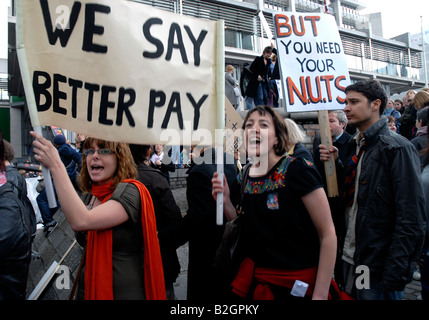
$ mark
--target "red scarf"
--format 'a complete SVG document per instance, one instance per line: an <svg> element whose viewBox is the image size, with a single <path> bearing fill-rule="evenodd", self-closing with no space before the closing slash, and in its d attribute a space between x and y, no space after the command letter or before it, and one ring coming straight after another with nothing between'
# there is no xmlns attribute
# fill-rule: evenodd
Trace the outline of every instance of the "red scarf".
<svg viewBox="0 0 429 320"><path fill-rule="evenodd" d="M155 215L152 200L148 191L142 183L136 180L131 179L127 179L122 182L129 183L133 183L139 190L141 201L141 214L143 234L144 274L145 295L147 300L165 300L166 296L163 269L158 238L157 233ZM85 300L113 300L113 274L112 251L112 229L105 230L88 231L87 242L87 249L85 271ZM99 186L93 186L92 193L95 196L103 203L110 199L113 193L111 183Z"/></svg>

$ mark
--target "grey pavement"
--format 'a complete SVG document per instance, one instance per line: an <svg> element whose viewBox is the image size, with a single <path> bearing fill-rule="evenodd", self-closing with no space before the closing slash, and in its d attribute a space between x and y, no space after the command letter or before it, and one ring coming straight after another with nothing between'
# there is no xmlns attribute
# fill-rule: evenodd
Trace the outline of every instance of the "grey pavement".
<svg viewBox="0 0 429 320"><path fill-rule="evenodd" d="M181 267L181 271L179 275L174 284L175 295L177 300L187 300L187 284L188 260L189 248L188 243L186 243L177 249L178 256ZM186 187L181 187L179 188L172 188L172 192L177 204L181 208L182 216L186 214L188 207L186 196Z"/></svg>

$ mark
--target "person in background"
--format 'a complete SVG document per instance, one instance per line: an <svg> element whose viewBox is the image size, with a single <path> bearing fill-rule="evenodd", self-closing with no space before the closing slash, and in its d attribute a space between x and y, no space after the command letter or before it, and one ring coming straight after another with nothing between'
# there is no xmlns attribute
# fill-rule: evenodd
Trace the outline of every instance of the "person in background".
<svg viewBox="0 0 429 320"><path fill-rule="evenodd" d="M175 200L164 174L159 170L151 167L149 159L151 149L150 145L142 145L130 144L130 149L137 167L138 176L137 179L145 185L149 192L153 201L154 208L156 219L156 224L158 232L170 225L180 222L182 218L180 209ZM168 241L160 244L160 248L164 269L164 275L166 288L167 300L176 300L173 284L176 280L180 272L180 265L177 254L175 245Z"/></svg>
<svg viewBox="0 0 429 320"><path fill-rule="evenodd" d="M162 145L155 145L153 148L152 153L150 159L151 164L154 168L158 169L165 174L167 180L170 185L170 176L169 172L175 172L175 164L173 163L172 162L170 157L166 154L165 155L163 148L165 147ZM171 152L171 149L168 151Z"/></svg>
<svg viewBox="0 0 429 320"><path fill-rule="evenodd" d="M85 139L85 135L78 133L76 136L75 143L77 151L81 154L82 154L82 147L84 143Z"/></svg>
<svg viewBox="0 0 429 320"><path fill-rule="evenodd" d="M280 80L281 78L280 79L279 63L277 54L273 52L271 58L272 63L270 65L269 80L269 84L271 88L274 92L273 107L277 108L278 106L279 108L279 91L278 89L276 80Z"/></svg>
<svg viewBox="0 0 429 320"><path fill-rule="evenodd" d="M7 165L5 155L5 147L2 133L0 130L0 300L25 300L28 274L31 258L31 247L32 241L31 226L23 205L20 200L14 193L14 189L7 178Z"/></svg>
<svg viewBox="0 0 429 320"><path fill-rule="evenodd" d="M231 296L230 284L224 276L216 271L213 263L216 251L221 242L224 230L224 225L216 225L216 203L212 196L212 189L211 178L217 169L215 148L200 146L192 146L190 167L187 171L187 177L186 196L188 207L187 213L179 223L160 230L159 235L161 246L165 243L175 242L177 248L189 241L189 255L187 289L187 301L213 301L219 299L230 300ZM237 174L236 164L232 155L224 153L224 172L227 183L231 184Z"/></svg>
<svg viewBox="0 0 429 320"><path fill-rule="evenodd" d="M28 197L27 187L27 183L24 176L20 173L14 165L13 162L15 156L15 152L11 144L7 141L3 139L5 152L6 176L7 180L13 187L13 191L16 196L21 202L24 206L26 210L28 216L28 220L30 224L30 232L34 240L37 229L36 214L29 198Z"/></svg>
<svg viewBox="0 0 429 320"><path fill-rule="evenodd" d="M425 198L426 202L425 207L426 218L427 223L424 243L421 255L419 262L420 275L421 287L421 294L422 300L429 300L429 155L428 157L429 151L428 144L429 135L425 135L426 141L426 146L421 152L421 156L424 160L423 164L422 177L422 181ZM429 120L429 112L425 111L426 117L425 121L428 122ZM428 106L421 110L428 109Z"/></svg>
<svg viewBox="0 0 429 320"><path fill-rule="evenodd" d="M400 99L395 99L394 103L394 107L396 111L397 110L400 114L402 114L405 108L404 109L403 101Z"/></svg>
<svg viewBox="0 0 429 320"><path fill-rule="evenodd" d="M305 139L305 135L304 133L293 120L289 118L284 119L287 130L287 139L288 143L287 150L288 155L295 158L300 157L304 158L314 163L312 154L302 143Z"/></svg>
<svg viewBox="0 0 429 320"><path fill-rule="evenodd" d="M397 132L396 123L396 119L392 116L385 116L387 119L389 130L394 131L392 132Z"/></svg>
<svg viewBox="0 0 429 320"><path fill-rule="evenodd" d="M82 166L82 153L78 152L71 147L66 141L65 136L61 134L54 136L53 142L54 146L58 149L58 152L63 163L67 171L68 175L76 190L79 190L77 179L78 173L77 168Z"/></svg>
<svg viewBox="0 0 429 320"><path fill-rule="evenodd" d="M245 104L245 110L250 110L253 106L253 98L246 95L247 88L251 78L252 78L252 72L250 69L250 65L252 65L248 62L245 62L243 66L240 78L240 88L241 94L244 98Z"/></svg>
<svg viewBox="0 0 429 320"><path fill-rule="evenodd" d="M283 300L298 299L327 299L334 268L336 252L336 237L328 202L320 176L312 163L302 158L294 158L287 155L288 135L284 120L274 109L267 106L258 106L248 111L243 124L247 153L252 160L248 180L243 182L241 171L230 190L226 181L222 184L217 173L212 177L213 196L216 200L218 192L223 192L224 213L229 221L237 217L236 206L240 198L240 186L245 183L243 201L242 230L239 244L242 258L239 270L232 284L233 292L242 298ZM296 293L293 288L297 279L309 285L304 292Z"/></svg>
<svg viewBox="0 0 429 320"><path fill-rule="evenodd" d="M171 159L172 163L175 167L176 168L182 168L183 166L183 164L181 154L183 147L179 145L173 145L171 148Z"/></svg>
<svg viewBox="0 0 429 320"><path fill-rule="evenodd" d="M426 162L425 157L427 156L425 151L427 147L427 137L428 133L427 131L429 107L424 107L417 112L416 128L417 128L416 136L410 141L416 148L419 153L422 166ZM429 101L429 94L428 96L428 103Z"/></svg>
<svg viewBox="0 0 429 320"><path fill-rule="evenodd" d="M429 91L424 90L420 90L415 96L413 101L414 103L414 105L417 111L422 109L425 107L429 106Z"/></svg>
<svg viewBox="0 0 429 320"><path fill-rule="evenodd" d="M383 114L383 116L390 116L394 117L395 121L395 125L397 129L396 133L397 131L399 134L399 129L400 125L399 118L401 117L401 113L394 108L394 101L391 99L389 99L387 103L386 108Z"/></svg>
<svg viewBox="0 0 429 320"><path fill-rule="evenodd" d="M348 124L348 120L343 110L328 110L329 125L332 139L333 146L338 149L339 157L343 164L345 164L347 159L347 149L349 140L352 136L347 132L345 130ZM320 145L321 140L319 135L313 140L313 158L315 162L316 166L323 177L325 177L325 173L324 164L320 160Z"/></svg>
<svg viewBox="0 0 429 320"><path fill-rule="evenodd" d="M348 120L343 110L330 110L328 113L329 126L331 134L332 144L338 151L339 160L344 164L347 162L347 152L349 140L351 139L352 135L347 132L346 129L348 125ZM321 175L324 184L324 188L328 194L327 180L324 163L320 159L320 148L321 140L320 136L316 136L313 142L313 157L316 167ZM343 215L343 211L342 207L341 198L337 196L329 196L328 199L337 235L338 233L338 227Z"/></svg>
<svg viewBox="0 0 429 320"><path fill-rule="evenodd" d="M236 94L235 93L234 88L238 88L238 83L233 77L234 68L231 64L226 66L225 79L225 94L227 98L234 108L235 109L237 109L239 105L239 100Z"/></svg>
<svg viewBox="0 0 429 320"><path fill-rule="evenodd" d="M255 58L250 67L250 71L252 72L251 77L246 90L245 95L252 98L255 106L262 105L266 104L268 97L268 89L267 85L268 77L271 61L272 47L268 46L264 48L262 55Z"/></svg>
<svg viewBox="0 0 429 320"><path fill-rule="evenodd" d="M416 114L416 110L413 104L413 100L416 93L412 90L409 90L406 94L404 98L404 104L405 108L399 120L400 125L399 128L399 133L403 136L410 140L414 137L413 129L415 128Z"/></svg>
<svg viewBox="0 0 429 320"><path fill-rule="evenodd" d="M89 300L166 300L166 295L163 268L156 228L156 220L152 200L148 190L143 184L135 179L137 171L131 152L127 144L86 137L83 149L83 162L80 180L81 189L84 193L81 200L69 178L67 172L55 147L40 135L34 132L29 132L35 139L33 146L35 159L51 171L64 215L73 230L77 233L78 241L86 247L85 265L79 279L78 298Z"/></svg>
<svg viewBox="0 0 429 320"><path fill-rule="evenodd" d="M416 149L407 139L389 130L386 119L381 117L388 99L385 90L377 80L370 80L355 83L346 87L346 105L344 109L349 123L354 125L359 131L350 141L348 151L348 161L343 168L340 162L336 161L336 166L339 189L343 198L343 219L337 228L340 241L335 277L347 292L359 300L402 300L404 287L410 282L423 244L426 219L424 208L424 197L420 174L420 163ZM320 161L327 161L332 155L337 161L338 153L335 147L329 149L320 144ZM359 275L358 266L367 266L367 287L363 288L356 287L356 280Z"/></svg>

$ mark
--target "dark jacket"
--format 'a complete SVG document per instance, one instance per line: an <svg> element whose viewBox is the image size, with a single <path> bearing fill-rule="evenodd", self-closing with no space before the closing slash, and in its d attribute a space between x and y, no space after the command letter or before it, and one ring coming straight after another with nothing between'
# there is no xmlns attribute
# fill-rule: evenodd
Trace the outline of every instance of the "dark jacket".
<svg viewBox="0 0 429 320"><path fill-rule="evenodd" d="M157 169L144 165L138 165L138 180L142 182L146 187L151 195L153 202L156 219L157 229L161 230L167 226L179 222L182 218L180 209L175 200L164 174ZM180 265L177 254L175 245L170 242L163 242L160 247L164 270L164 275L166 284L170 284L175 282L180 272Z"/></svg>
<svg viewBox="0 0 429 320"><path fill-rule="evenodd" d="M255 97L257 92L257 89L259 85L258 76L259 75L265 80L263 81L267 81L269 69L270 69L271 59L267 59L267 64L265 64L263 55L262 55L255 58L250 67L250 70L252 73L251 77L246 90L245 95L249 97Z"/></svg>
<svg viewBox="0 0 429 320"><path fill-rule="evenodd" d="M0 300L21 300L25 299L28 272L30 263L31 253L31 244L32 240L29 222L24 207L18 198L14 194L12 185L8 181L0 187Z"/></svg>
<svg viewBox="0 0 429 320"><path fill-rule="evenodd" d="M427 152L425 152L427 146L428 138L427 134L419 134L411 140L410 141L416 148L419 153L421 164L422 170L423 170L427 155Z"/></svg>
<svg viewBox="0 0 429 320"><path fill-rule="evenodd" d="M356 220L356 249L354 255L355 266L364 265L368 267L372 277L381 281L383 286L388 289L401 291L411 279L416 262L421 252L426 227L425 202L420 174L420 163L418 155L413 145L403 137L389 130L386 119L381 119L363 133L368 148L363 156L357 197L358 209ZM341 257L346 229L344 224L340 236L339 257ZM353 138L349 144L348 152L349 160L357 146ZM346 177L347 168L344 172Z"/></svg>
<svg viewBox="0 0 429 320"><path fill-rule="evenodd" d="M33 207L30 200L27 195L27 186L25 178L20 174L15 166L11 164L7 166L6 171L6 179L10 182L13 187L13 191L14 193L24 206L26 215L28 216L32 238L34 238L37 230L37 226L36 215Z"/></svg>
<svg viewBox="0 0 429 320"><path fill-rule="evenodd" d="M348 144L352 136L348 132L344 131L340 138L332 143L338 150L338 154L339 158L343 164L346 164L347 159L348 155L347 156L348 148ZM314 162L326 185L326 182L324 164L320 160L320 150L319 146L321 142L320 136L316 136L313 142L313 156Z"/></svg>
<svg viewBox="0 0 429 320"><path fill-rule="evenodd" d="M289 156L291 156L295 158L304 158L314 163L313 156L309 150L302 144L299 142L295 144L293 154L289 154Z"/></svg>
<svg viewBox="0 0 429 320"><path fill-rule="evenodd" d="M279 61L278 59L274 66L273 71L270 75L270 78L273 80L279 80L281 79L280 74L279 65Z"/></svg>
<svg viewBox="0 0 429 320"><path fill-rule="evenodd" d="M58 150L61 160L66 168L68 174L72 182L76 179L77 173L77 167L80 166L82 159L82 154L73 149L69 144L66 143L58 147Z"/></svg>
<svg viewBox="0 0 429 320"><path fill-rule="evenodd" d="M226 284L226 289L222 286L224 279L220 279L213 270L213 261L215 253L221 241L224 229L224 226L218 226L216 223L216 202L212 195L212 184L211 180L217 169L215 154L214 149L209 149L200 157L208 160L199 164L192 163L188 171L186 196L187 194L188 209L187 213L182 220L171 230L164 232L165 236L173 237L178 247L189 241L189 253L188 272L187 295L187 300L201 300L226 299L225 290L229 290L229 284ZM237 168L233 156L225 153L224 160L224 173L230 187L237 174ZM166 238L160 233L160 241ZM227 219L224 216L224 225Z"/></svg>
<svg viewBox="0 0 429 320"><path fill-rule="evenodd" d="M247 63L244 63L242 71L240 78L240 88L242 96L245 98L248 85L252 76L252 72L250 70L250 63L246 62Z"/></svg>
<svg viewBox="0 0 429 320"><path fill-rule="evenodd" d="M400 134L410 140L413 138L413 129L415 126L415 124L417 116L417 111L414 106L413 104L407 107L406 107L404 111L398 121L400 123L399 132Z"/></svg>

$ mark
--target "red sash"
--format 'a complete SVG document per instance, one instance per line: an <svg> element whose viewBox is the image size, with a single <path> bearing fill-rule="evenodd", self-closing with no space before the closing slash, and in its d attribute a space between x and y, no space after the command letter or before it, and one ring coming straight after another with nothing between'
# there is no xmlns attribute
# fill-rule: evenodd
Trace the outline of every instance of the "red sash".
<svg viewBox="0 0 429 320"><path fill-rule="evenodd" d="M253 297L254 300L274 300L274 297L268 284L272 284L292 289L295 282L297 280L303 281L309 285L306 295L312 295L315 283L317 272L317 268L313 268L298 270L285 270L270 268L255 268L255 264L250 258L246 258L241 264L237 275L232 283L233 292L243 298L247 296L251 285L254 279L258 282L257 283Z"/></svg>

